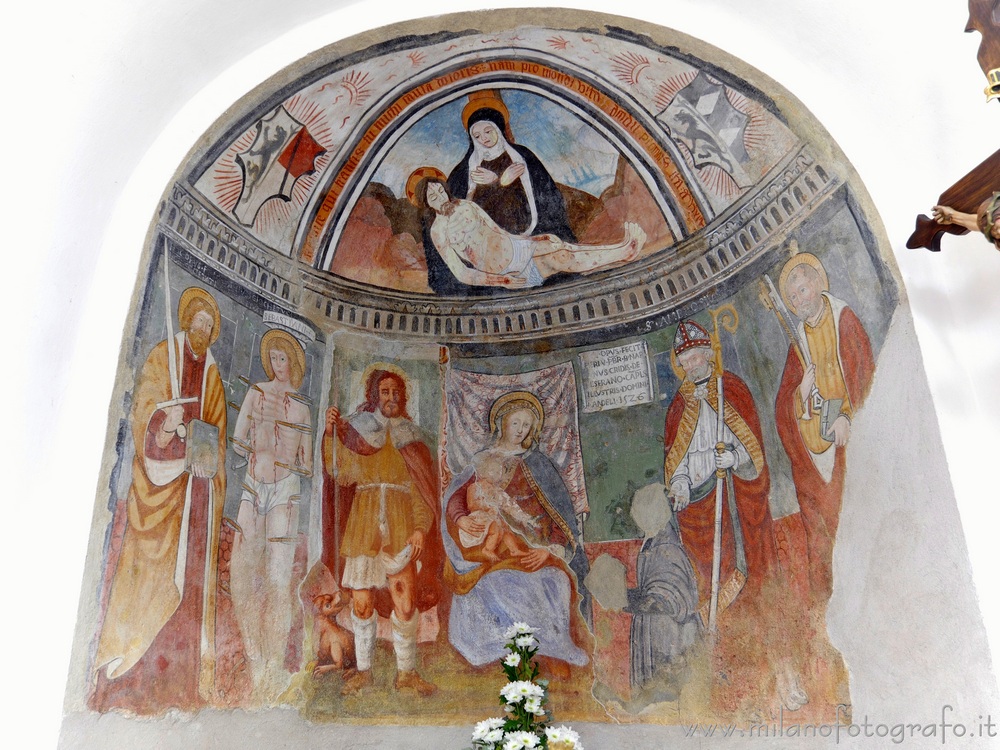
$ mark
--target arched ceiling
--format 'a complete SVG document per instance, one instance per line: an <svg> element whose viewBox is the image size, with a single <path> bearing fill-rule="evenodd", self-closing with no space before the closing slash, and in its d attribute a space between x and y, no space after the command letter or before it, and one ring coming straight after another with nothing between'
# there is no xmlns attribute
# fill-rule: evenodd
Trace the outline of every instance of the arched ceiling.
<svg viewBox="0 0 1000 750"><path fill-rule="evenodd" d="M407 339L431 337L458 343L476 342L485 333L500 341L599 331L619 332L641 320L669 323L704 295L728 288L786 240L795 227L845 180L836 167L822 162L819 153L737 61L612 27L565 30L540 23L496 30L463 28L425 36L405 35L343 55L321 51L232 108L210 142L187 167L163 207L167 234L193 241L206 262L279 304L307 309L321 326L342 325ZM647 242L630 262L606 263L592 273L558 273L536 288L516 289L457 283L443 290L429 282L432 255L426 220L406 193L406 177L417 167L435 167L446 175L459 168L470 142L460 114L471 98L486 92L503 100L512 142L535 153L565 199L574 240L585 247L618 242L628 221L642 226Z"/></svg>

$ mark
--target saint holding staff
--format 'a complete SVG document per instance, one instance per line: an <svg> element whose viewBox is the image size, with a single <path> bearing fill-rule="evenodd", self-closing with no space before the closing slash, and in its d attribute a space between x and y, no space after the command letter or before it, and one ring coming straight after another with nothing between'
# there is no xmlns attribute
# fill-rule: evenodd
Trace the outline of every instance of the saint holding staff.
<svg viewBox="0 0 1000 750"><path fill-rule="evenodd" d="M682 540L695 570L701 617L712 635L717 669L728 676L725 682L717 682L714 690L717 707L727 712L740 710L762 699L761 689L770 673L775 673L786 709L796 710L809 701L785 655L776 603L783 593L769 501L770 481L759 415L750 389L740 377L723 369L717 329L714 336L692 319L679 323L673 343L675 362L683 380L668 409L665 425L665 477ZM735 331L736 315L731 306L713 314L717 324L728 311Z"/></svg>
<svg viewBox="0 0 1000 750"><path fill-rule="evenodd" d="M351 591L356 668L345 679L341 692L346 696L366 690L374 683L373 668L379 613L389 621L397 666L394 689L413 691L424 697L433 694L438 688L419 674L417 645L420 614L439 603L441 558L438 516L439 479L432 454L430 437L412 420L407 407L412 391L408 374L393 364L381 362L370 365L363 374L364 399L354 412L345 416L335 405L327 410L323 460L334 486L333 503L324 508L324 563L342 588Z"/></svg>
<svg viewBox="0 0 1000 750"><path fill-rule="evenodd" d="M777 290L766 286L761 298L776 315L790 342L775 403L775 417L778 434L788 458L805 529L808 548L810 588L813 602L823 608L833 592L833 553L839 520L847 466L846 448L850 440L853 419L866 398L874 373L874 360L870 340L860 319L845 301L831 295L828 273L817 255L797 251L796 244L793 256L782 267Z"/></svg>

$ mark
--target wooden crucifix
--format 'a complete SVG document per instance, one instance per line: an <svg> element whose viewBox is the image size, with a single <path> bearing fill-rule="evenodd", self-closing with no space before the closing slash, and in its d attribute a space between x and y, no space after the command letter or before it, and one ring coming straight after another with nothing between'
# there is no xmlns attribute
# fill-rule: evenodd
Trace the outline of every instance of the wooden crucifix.
<svg viewBox="0 0 1000 750"><path fill-rule="evenodd" d="M988 101L1000 98L1000 0L969 0L969 18L965 32L980 31L982 39L978 52L978 60L987 79L985 93ZM1000 191L1000 149L940 195L936 204L967 215L975 215L982 204L993 196L994 192ZM934 219L922 214L917 216L915 229L906 243L907 248L924 248L939 252L942 234L966 234L971 228L957 222L940 223Z"/></svg>

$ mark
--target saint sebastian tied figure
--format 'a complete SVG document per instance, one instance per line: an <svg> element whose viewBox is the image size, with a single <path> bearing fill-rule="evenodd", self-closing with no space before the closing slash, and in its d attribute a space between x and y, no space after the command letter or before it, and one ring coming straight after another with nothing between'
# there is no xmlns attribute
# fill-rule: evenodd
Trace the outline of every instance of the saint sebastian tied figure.
<svg viewBox="0 0 1000 750"><path fill-rule="evenodd" d="M286 687L291 675L285 668L285 656L292 620L294 597L292 587L293 567L299 527L300 477L311 473L311 416L308 407L297 397L306 371L305 353L300 343L288 332L274 328L263 335L260 346L261 365L269 379L249 387L236 421L232 442L236 453L248 459L237 520L240 532L235 536L231 564L231 587L234 610L247 651L253 685L253 702L275 702Z"/></svg>

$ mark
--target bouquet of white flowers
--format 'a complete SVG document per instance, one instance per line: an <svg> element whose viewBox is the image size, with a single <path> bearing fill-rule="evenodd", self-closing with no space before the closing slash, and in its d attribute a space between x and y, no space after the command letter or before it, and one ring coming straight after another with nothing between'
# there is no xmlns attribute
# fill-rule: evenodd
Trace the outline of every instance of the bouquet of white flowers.
<svg viewBox="0 0 1000 750"><path fill-rule="evenodd" d="M502 661L502 668L509 682L500 690L500 704L506 710L506 717L487 719L476 724L472 736L472 750L521 750L525 748L546 748L550 750L584 750L578 734L567 726L549 727L547 722L551 717L545 706L547 699L547 680L538 679L538 666L534 660L539 644L531 627L524 623L516 623L505 632L507 655Z"/></svg>

